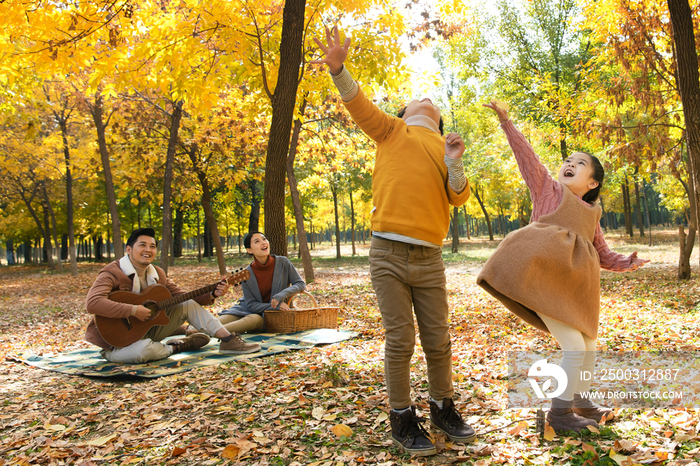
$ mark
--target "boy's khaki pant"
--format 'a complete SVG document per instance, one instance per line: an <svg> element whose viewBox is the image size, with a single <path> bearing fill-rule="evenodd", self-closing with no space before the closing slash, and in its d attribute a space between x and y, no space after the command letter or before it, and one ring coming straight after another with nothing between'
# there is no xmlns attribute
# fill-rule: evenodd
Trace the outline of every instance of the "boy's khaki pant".
<svg viewBox="0 0 700 466"><path fill-rule="evenodd" d="M412 405L410 393L410 364L415 344L414 312L418 324L421 343L425 354L428 371L429 393L435 401L453 397L452 370L452 356L448 320L448 309L445 270L440 248L425 247L373 237L371 241L370 258L370 270L372 282L378 301L385 333L385 376L390 406L394 409L402 409Z"/></svg>

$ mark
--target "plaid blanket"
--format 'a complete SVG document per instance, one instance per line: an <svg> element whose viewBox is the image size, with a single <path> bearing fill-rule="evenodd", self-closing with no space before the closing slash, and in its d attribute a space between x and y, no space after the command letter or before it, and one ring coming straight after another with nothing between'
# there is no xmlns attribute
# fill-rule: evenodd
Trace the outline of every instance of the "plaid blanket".
<svg viewBox="0 0 700 466"><path fill-rule="evenodd" d="M289 334L251 334L241 335L246 342L260 344L262 348L260 352L240 355L218 353L218 340L214 339L205 347L197 351L175 354L165 359L142 364L119 364L111 363L102 358L98 348L76 350L51 356L40 356L30 353L22 353L12 357L16 361L44 369L72 375L79 375L91 377L103 377L126 376L148 378L154 378L186 371L199 367L215 365L236 360L262 357L289 351L308 348L318 345L334 343L354 338L359 334L355 332L329 329L317 329Z"/></svg>

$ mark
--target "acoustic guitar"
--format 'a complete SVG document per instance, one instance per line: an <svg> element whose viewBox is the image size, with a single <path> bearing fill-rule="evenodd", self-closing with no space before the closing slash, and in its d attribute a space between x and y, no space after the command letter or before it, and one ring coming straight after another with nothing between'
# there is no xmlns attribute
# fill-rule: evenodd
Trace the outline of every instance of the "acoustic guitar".
<svg viewBox="0 0 700 466"><path fill-rule="evenodd" d="M139 293L119 290L113 292L108 295L109 300L125 304L142 305L151 310L151 315L147 320L142 321L134 317L126 318L112 318L99 315L94 316L97 329L104 340L112 346L119 348L125 347L141 339L152 327L166 325L171 321L164 311L178 304L214 291L221 281L183 294L172 297L166 285L154 284ZM226 279L229 285L237 285L249 278L251 273L246 269L239 269Z"/></svg>

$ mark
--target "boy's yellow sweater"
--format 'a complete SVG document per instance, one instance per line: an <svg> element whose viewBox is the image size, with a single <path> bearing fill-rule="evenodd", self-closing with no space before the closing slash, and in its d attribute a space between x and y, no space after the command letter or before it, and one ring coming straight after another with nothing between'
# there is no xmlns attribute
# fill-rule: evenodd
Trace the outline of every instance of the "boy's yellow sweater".
<svg viewBox="0 0 700 466"><path fill-rule="evenodd" d="M371 217L372 231L394 233L429 242L441 246L449 227L449 205L460 206L465 203L470 194L469 184L458 194L449 185L447 168L444 162L445 138L436 132L422 126L408 126L403 119L387 115L365 96L360 88L357 96L345 104L353 119L367 135L378 144L372 183L374 209Z"/></svg>

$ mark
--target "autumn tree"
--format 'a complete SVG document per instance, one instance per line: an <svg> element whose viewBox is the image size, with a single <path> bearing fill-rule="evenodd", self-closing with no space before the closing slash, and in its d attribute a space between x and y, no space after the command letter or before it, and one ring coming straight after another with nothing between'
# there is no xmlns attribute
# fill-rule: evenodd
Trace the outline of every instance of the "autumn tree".
<svg viewBox="0 0 700 466"><path fill-rule="evenodd" d="M700 82L698 70L697 40L694 34L693 17L688 0L667 0L673 28L673 37L675 46L674 53L676 64L676 81L681 99L686 127L685 136L688 146L688 156L690 168L691 200L691 207L694 211L697 228L697 223L700 218Z"/></svg>
<svg viewBox="0 0 700 466"><path fill-rule="evenodd" d="M586 79L592 82L591 91L585 103L587 116L580 119L581 129L600 139L610 155L613 171L625 170L634 184L641 182L652 173L676 177L685 188L689 200L693 189L685 157L684 126L681 116L680 96L675 75L674 47L666 2L657 0L634 4L620 0L584 5L585 22L591 30L596 67L590 70ZM621 187L628 234L631 233L631 190L625 177L621 177L619 183ZM688 264L694 241L685 241L679 257L679 278L688 278L690 269ZM697 222L694 214L689 217L690 238L694 238ZM636 211L642 211L639 204Z"/></svg>

